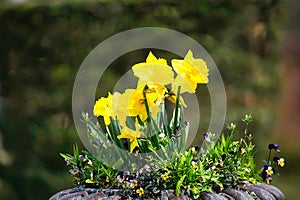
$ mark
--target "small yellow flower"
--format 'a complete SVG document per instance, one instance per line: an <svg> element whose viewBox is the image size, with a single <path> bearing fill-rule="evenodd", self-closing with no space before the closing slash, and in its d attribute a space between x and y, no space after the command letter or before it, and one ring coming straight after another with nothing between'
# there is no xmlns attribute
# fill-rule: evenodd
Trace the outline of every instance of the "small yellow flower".
<svg viewBox="0 0 300 200"><path fill-rule="evenodd" d="M252 177L253 178L249 178L249 182L252 183L256 183L258 181L256 179Z"/></svg>
<svg viewBox="0 0 300 200"><path fill-rule="evenodd" d="M165 182L169 177L168 173L163 173L165 174L161 175L161 177Z"/></svg>
<svg viewBox="0 0 300 200"><path fill-rule="evenodd" d="M181 93L185 92L194 93L195 93L196 88L198 83L208 83L208 74L209 70L208 69L205 61L201 59L194 59L192 51L189 50L184 59L185 60L174 59L171 61L174 69L178 75L175 80L175 88L179 86L180 84L181 88Z"/></svg>
<svg viewBox="0 0 300 200"><path fill-rule="evenodd" d="M122 130L121 134L118 136L117 137L118 139L125 138L130 140L130 153L133 152L134 148L138 146L138 141L136 140L142 136L142 134L136 127L136 130L133 130L129 128L126 125Z"/></svg>
<svg viewBox="0 0 300 200"><path fill-rule="evenodd" d="M92 161L90 159L87 164L91 166L93 165Z"/></svg>
<svg viewBox="0 0 300 200"><path fill-rule="evenodd" d="M246 152L245 148L241 148L241 154L244 154Z"/></svg>
<svg viewBox="0 0 300 200"><path fill-rule="evenodd" d="M132 180L131 183L131 188L134 188L138 186L138 184L136 180Z"/></svg>
<svg viewBox="0 0 300 200"><path fill-rule="evenodd" d="M139 78L138 86L148 83L156 83L160 84L165 85L173 83L174 79L174 73L169 65L167 65L167 61L164 59L160 58L158 59L153 55L151 51L150 51L148 56L146 60L146 62L139 63L134 65L132 68L135 76Z"/></svg>
<svg viewBox="0 0 300 200"><path fill-rule="evenodd" d="M266 172L268 175L272 175L273 173L272 167L268 167L268 170L267 168Z"/></svg>
<svg viewBox="0 0 300 200"><path fill-rule="evenodd" d="M89 160L87 156L85 155L82 160L83 162L87 162Z"/></svg>
<svg viewBox="0 0 300 200"><path fill-rule="evenodd" d="M102 97L98 100L96 102L94 106L94 114L96 117L103 116L105 124L108 125L110 124L110 117L114 116L113 115L112 106L112 97L111 93L108 93L108 97L106 98Z"/></svg>
<svg viewBox="0 0 300 200"><path fill-rule="evenodd" d="M197 169L198 167L198 163L194 161L191 162L191 163L194 168Z"/></svg>
<svg viewBox="0 0 300 200"><path fill-rule="evenodd" d="M94 183L93 174L92 172L90 175L90 179L85 180L86 183Z"/></svg>
<svg viewBox="0 0 300 200"><path fill-rule="evenodd" d="M270 176L271 177L267 177L266 181L267 185L268 183L269 185L272 180L272 177Z"/></svg>
<svg viewBox="0 0 300 200"><path fill-rule="evenodd" d="M88 183L92 183L90 184L94 183L94 180L92 179L86 179L85 182Z"/></svg>
<svg viewBox="0 0 300 200"><path fill-rule="evenodd" d="M278 161L278 165L282 167L284 167L285 163L285 162L284 158L280 158Z"/></svg>
<svg viewBox="0 0 300 200"><path fill-rule="evenodd" d="M144 192L143 188L140 188L136 190L136 193L141 197L144 193Z"/></svg>

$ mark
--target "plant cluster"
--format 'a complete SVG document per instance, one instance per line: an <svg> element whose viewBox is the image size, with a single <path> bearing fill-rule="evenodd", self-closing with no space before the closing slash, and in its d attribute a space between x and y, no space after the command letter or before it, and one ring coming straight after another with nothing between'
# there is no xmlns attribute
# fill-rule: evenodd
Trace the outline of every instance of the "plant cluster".
<svg viewBox="0 0 300 200"><path fill-rule="evenodd" d="M284 158L279 158L276 154L271 161L271 151L275 150L279 153L279 144L269 144L270 155L265 165L261 168L257 168L254 162L254 153L255 147L252 141L252 135L248 128L248 123L253 120L251 115L246 115L243 121L246 125L243 133L237 132L237 125L232 123L228 127L228 132L223 134L217 142L213 142L215 136L210 133L204 134L204 138L205 148L192 147L185 151L179 152L174 151L171 155L175 158L171 161L160 159L156 159L154 163L154 158L148 160L148 164L134 172L124 171L118 171L101 163L94 156L83 150L83 155L79 155L77 147L75 146L73 155L61 154L65 159L67 165L71 167L70 174L74 177L74 181L77 186L91 187L103 189L109 188L120 189L125 197L144 198L155 197L159 197L162 191L169 190L174 190L177 195L182 193L192 198L198 198L202 192L218 192L224 188L230 187L238 189L246 183L256 183L263 182L270 183L271 179L271 175L275 172L276 166L284 167ZM239 136L240 140L234 140L234 135Z"/></svg>
<svg viewBox="0 0 300 200"><path fill-rule="evenodd" d="M186 105L181 93L195 93L198 83L208 83L208 69L205 62L201 59L194 59L193 52L189 51L183 60L173 59L170 66L165 59L156 57L150 52L145 62L135 64L132 68L134 75L139 78L136 89L128 89L123 93L116 92L105 97L101 97L94 105L94 116L103 118L105 132L99 123L94 123L87 113L82 114L89 138L96 152L96 156L84 150L83 155L79 155L78 149L74 146L74 155L61 154L71 168L70 172L74 178L76 185L104 189L109 188L120 189L122 194L128 197L160 197L162 190L174 190L176 194L182 193L193 198L198 198L202 192L219 191L227 187L238 188L246 182L254 183L264 181L269 182L273 171L272 165L276 162L281 166L285 165L283 158L276 157L270 162L271 150L278 150L278 145L269 145L270 153L268 160L263 168L257 171L254 161L254 145L252 141L252 135L249 131L249 124L252 120L252 115L246 115L243 121L245 125L244 132L239 134L236 129L237 125L232 123L228 126L229 132L222 135L218 141L212 133L204 133L204 147L200 149L196 146L185 150L185 141L188 131L189 123L185 121L183 111ZM169 118L165 108L167 101L175 104L171 118ZM109 166L101 161L109 159L116 166ZM240 140L234 140L235 135L239 136ZM119 171L112 167L126 170ZM126 169L129 165L131 170ZM141 153L146 156L142 157Z"/></svg>
<svg viewBox="0 0 300 200"><path fill-rule="evenodd" d="M278 167L284 167L285 163L285 159L283 157L279 157L280 150L279 148L279 144L274 144L272 143L268 145L269 154L268 155L268 159L263 162L265 163L263 166L260 175L262 178L266 183L270 183L272 180L272 175L276 173ZM278 154L276 155L274 155L272 159L271 154L272 156L272 151L274 151Z"/></svg>

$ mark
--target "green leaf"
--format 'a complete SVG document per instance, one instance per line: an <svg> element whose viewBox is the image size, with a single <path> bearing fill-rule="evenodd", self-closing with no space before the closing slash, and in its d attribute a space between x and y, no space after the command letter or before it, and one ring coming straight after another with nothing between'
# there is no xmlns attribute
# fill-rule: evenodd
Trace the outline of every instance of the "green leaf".
<svg viewBox="0 0 300 200"><path fill-rule="evenodd" d="M176 186L176 195L178 196L179 195L182 184L186 176L187 175L183 175L177 183Z"/></svg>
<svg viewBox="0 0 300 200"><path fill-rule="evenodd" d="M135 126L136 118L136 117L127 116L126 119L126 126L131 129L134 130L136 129L136 124ZM139 117L138 119L140 119Z"/></svg>
<svg viewBox="0 0 300 200"><path fill-rule="evenodd" d="M176 98L175 111L173 117L173 134L176 135L177 133L177 126L178 120L179 108L180 110L179 106L179 102L180 94L181 86L178 86L178 88Z"/></svg>

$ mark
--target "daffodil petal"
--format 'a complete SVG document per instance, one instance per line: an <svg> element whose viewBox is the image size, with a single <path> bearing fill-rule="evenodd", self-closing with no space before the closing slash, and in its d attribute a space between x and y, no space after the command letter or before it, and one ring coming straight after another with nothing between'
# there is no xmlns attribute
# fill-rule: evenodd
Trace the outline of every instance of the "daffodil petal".
<svg viewBox="0 0 300 200"><path fill-rule="evenodd" d="M166 85L172 83L174 78L174 71L173 73L172 69L173 68L168 65L166 60L161 58L157 59L152 53L151 50L146 60L146 62L139 63L134 65L132 68L133 71L135 76L139 78L138 86L139 84L139 86L143 84L150 83L160 83L158 84Z"/></svg>
<svg viewBox="0 0 300 200"><path fill-rule="evenodd" d="M158 59L154 56L152 52L150 51L146 59L146 63L155 63L160 64L167 65L167 61L166 60L162 58L158 58Z"/></svg>
<svg viewBox="0 0 300 200"><path fill-rule="evenodd" d="M137 139L134 139L130 141L130 153L132 153L134 149L138 146L138 142Z"/></svg>
<svg viewBox="0 0 300 200"><path fill-rule="evenodd" d="M146 83L156 83L164 85L170 84L173 82L174 78L174 73L171 67L170 66L156 63L139 63L135 65L132 68L133 71L135 76L139 78L138 86L139 84L139 86Z"/></svg>
<svg viewBox="0 0 300 200"><path fill-rule="evenodd" d="M180 75L178 75L175 79L174 83L175 87L175 89L173 90L177 91L177 87L180 86L181 86L181 94L186 92L191 93L195 93L195 91L197 87L197 83L195 82L190 81L182 76Z"/></svg>

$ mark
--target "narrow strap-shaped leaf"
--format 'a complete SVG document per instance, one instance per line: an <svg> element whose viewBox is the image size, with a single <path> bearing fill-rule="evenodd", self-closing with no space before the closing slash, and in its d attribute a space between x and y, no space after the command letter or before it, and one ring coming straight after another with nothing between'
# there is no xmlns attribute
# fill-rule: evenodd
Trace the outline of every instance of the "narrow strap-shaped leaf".
<svg viewBox="0 0 300 200"><path fill-rule="evenodd" d="M177 133L177 127L179 110L179 106L180 100L179 101L180 94L181 86L178 86L178 88L176 98L175 111L174 115L173 128L173 134L176 135Z"/></svg>
<svg viewBox="0 0 300 200"><path fill-rule="evenodd" d="M178 196L179 195L182 184L186 176L187 175L183 175L177 183L176 186L176 195Z"/></svg>

